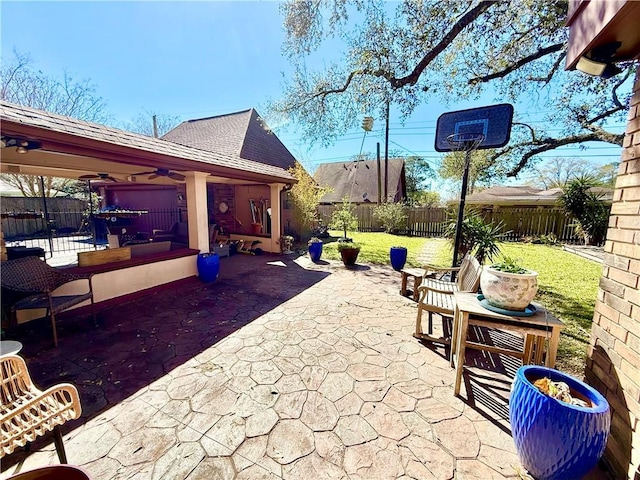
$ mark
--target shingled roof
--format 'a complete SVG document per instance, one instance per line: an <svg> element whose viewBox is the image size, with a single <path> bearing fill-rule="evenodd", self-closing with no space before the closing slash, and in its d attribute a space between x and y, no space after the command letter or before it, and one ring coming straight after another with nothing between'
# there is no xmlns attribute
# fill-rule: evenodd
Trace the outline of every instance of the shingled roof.
<svg viewBox="0 0 640 480"><path fill-rule="evenodd" d="M499 185L474 193L466 197L466 203L473 205L491 205L512 206L535 205L555 205L562 194L562 189L558 188L554 188L546 190L530 186L503 186ZM597 187L592 187L591 191L602 196L602 200L606 202L611 202L613 190L609 188Z"/></svg>
<svg viewBox="0 0 640 480"><path fill-rule="evenodd" d="M276 166L263 162L257 162L226 151L214 151L185 146L163 139L159 139L48 112L3 101L0 101L0 117L2 130L9 129L11 124L35 128L43 132L51 132L63 134L71 141L75 138L89 139L99 144L125 147L151 153L158 156L175 158L200 163L202 171L208 171L207 166L214 167L219 167L289 180L293 179L292 175L280 166Z"/></svg>
<svg viewBox="0 0 640 480"><path fill-rule="evenodd" d="M258 113L253 109L222 115L185 121L161 137L172 142L194 147L204 150L238 156L242 158L286 169L294 166L295 158L272 131L266 125Z"/></svg>
<svg viewBox="0 0 640 480"><path fill-rule="evenodd" d="M320 203L330 203L341 202L346 195L352 203L378 203L377 160L362 160L319 164L313 178L320 186L331 186L334 190L321 198ZM405 166L402 158L389 159L389 172L388 195L395 201L402 201L406 196ZM384 159L381 163L382 195L384 195L385 176L384 171Z"/></svg>

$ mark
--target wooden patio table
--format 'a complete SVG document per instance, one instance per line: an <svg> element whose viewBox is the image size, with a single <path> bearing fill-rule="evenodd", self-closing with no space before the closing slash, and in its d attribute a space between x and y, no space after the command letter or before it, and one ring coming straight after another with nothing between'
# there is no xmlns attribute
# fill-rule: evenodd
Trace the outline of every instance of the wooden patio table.
<svg viewBox="0 0 640 480"><path fill-rule="evenodd" d="M454 320L452 336L451 364L456 370L456 375L454 387L454 395L459 395L465 358L465 351L467 347L513 356L522 359L523 364L531 363L533 346L535 341L536 347L535 359L539 364L542 359L542 351L545 339L549 340L545 361L546 366L554 368L561 329L565 327L563 323L551 315L540 304L534 304L536 311L533 316L520 316L506 315L488 310L481 305L476 293L454 292L455 301ZM467 341L467 334L470 325L513 331L522 334L524 338L524 351Z"/></svg>

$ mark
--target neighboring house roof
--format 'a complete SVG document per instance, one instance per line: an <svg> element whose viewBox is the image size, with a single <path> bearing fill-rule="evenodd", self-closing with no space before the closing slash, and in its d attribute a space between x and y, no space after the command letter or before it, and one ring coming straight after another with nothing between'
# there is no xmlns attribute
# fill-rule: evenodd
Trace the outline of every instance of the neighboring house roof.
<svg viewBox="0 0 640 480"><path fill-rule="evenodd" d="M253 109L217 116L185 121L164 135L163 139L204 150L237 156L246 159L286 169L294 166L295 158L272 131L268 127L256 111Z"/></svg>
<svg viewBox="0 0 640 480"><path fill-rule="evenodd" d="M41 137L65 137L65 142L81 144L83 139L88 139L106 149L110 145L132 149L153 154L164 159L171 158L190 161L189 169L208 172L210 167L221 167L226 170L252 173L291 181L294 177L283 168L246 159L234 154L214 152L177 144L167 140L150 137L97 124L6 102L0 100L0 114L2 133L27 129L37 131ZM47 149L46 141L41 148ZM12 123L20 127L14 129ZM48 132L57 135L47 135Z"/></svg>
<svg viewBox="0 0 640 480"><path fill-rule="evenodd" d="M333 191L323 196L320 203L332 203L341 202L346 195L352 203L378 203L377 160L363 160L328 163L320 164L314 174L314 178L318 185L332 187ZM388 194L395 201L402 201L406 196L405 166L403 158L389 159L389 173ZM383 159L381 163L382 195L384 195L385 176Z"/></svg>
<svg viewBox="0 0 640 480"><path fill-rule="evenodd" d="M473 205L489 205L512 206L535 205L554 205L562 194L562 188L556 188L545 190L539 188L528 186L495 186L470 195L466 197L466 203ZM590 190L602 196L602 200L611 202L613 195L613 189L602 187L594 187Z"/></svg>

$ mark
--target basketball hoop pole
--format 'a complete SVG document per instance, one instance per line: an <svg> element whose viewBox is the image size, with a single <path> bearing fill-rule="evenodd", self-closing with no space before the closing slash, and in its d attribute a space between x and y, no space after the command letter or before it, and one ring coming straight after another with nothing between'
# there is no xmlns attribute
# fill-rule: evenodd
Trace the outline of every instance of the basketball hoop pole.
<svg viewBox="0 0 640 480"><path fill-rule="evenodd" d="M456 227L456 231L454 249L452 267L458 267L458 259L459 249L462 232L461 233L462 227L467 188L471 154L471 149L465 149L465 159L460 200ZM455 279L454 275L451 279Z"/></svg>

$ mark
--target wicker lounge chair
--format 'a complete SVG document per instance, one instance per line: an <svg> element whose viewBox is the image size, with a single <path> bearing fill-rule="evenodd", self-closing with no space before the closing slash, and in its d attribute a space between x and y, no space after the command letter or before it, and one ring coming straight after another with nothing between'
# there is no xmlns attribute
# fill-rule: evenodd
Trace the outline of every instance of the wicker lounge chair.
<svg viewBox="0 0 640 480"><path fill-rule="evenodd" d="M77 390L72 384L60 384L43 391L36 388L32 382L25 361L18 355L5 355L0 357L0 425L1 439L0 458L12 453L15 449L24 446L50 431L53 431L56 450L61 463L67 463L60 426L70 420L79 418L81 411L81 407Z"/></svg>
<svg viewBox="0 0 640 480"><path fill-rule="evenodd" d="M93 318L95 323L95 315L91 279L91 275L80 275L68 273L52 267L36 257L26 257L19 259L3 262L1 272L1 287L13 294L23 297L11 305L11 311L13 316L17 310L30 309L44 309L51 318L54 344L58 345L55 315L87 300L91 300ZM54 295L54 291L63 285L76 280L86 280L88 284L88 292L75 295Z"/></svg>

